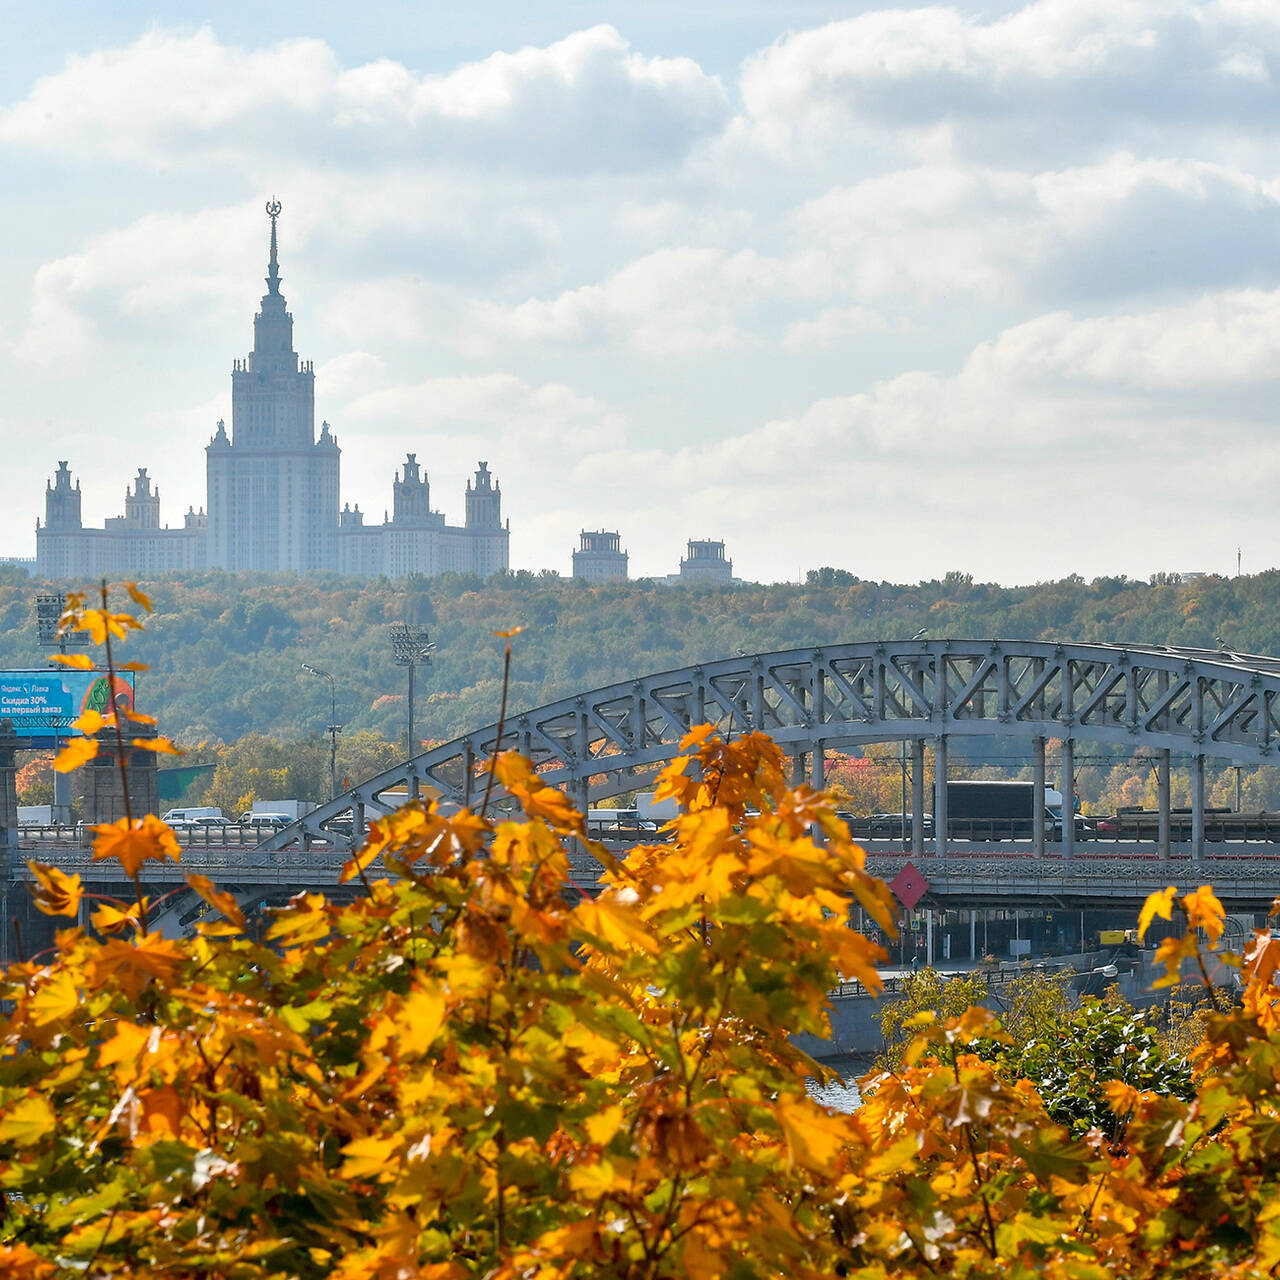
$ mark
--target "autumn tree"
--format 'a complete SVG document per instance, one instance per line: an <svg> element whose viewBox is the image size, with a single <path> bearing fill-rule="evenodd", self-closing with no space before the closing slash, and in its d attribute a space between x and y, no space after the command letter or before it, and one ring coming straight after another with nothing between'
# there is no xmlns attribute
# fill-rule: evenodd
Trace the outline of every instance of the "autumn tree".
<svg viewBox="0 0 1280 1280"><path fill-rule="evenodd" d="M129 901L102 900L57 867L29 865L38 906L73 921L88 901L93 926L63 928L52 951L11 964L0 986L0 1274L122 1276L554 1278L929 1276L1061 1278L1266 1275L1280 1263L1279 1148L1280 941L1261 929L1239 961L1244 994L1233 1008L1207 982L1226 916L1211 888L1153 894L1137 922L1178 921L1155 954L1168 986L1195 976L1212 1005L1186 1097L1095 1064L1108 1125L1058 1124L1033 1082L1004 1073L995 1058L1018 1047L993 1012L971 1006L951 1018L921 1004L899 1063L863 1078L858 1112L834 1113L809 1098L805 1079L825 1073L792 1045L790 1032L827 1033L827 991L842 977L876 988L878 950L847 924L855 902L892 933L890 899L822 795L786 786L779 748L756 733L726 743L707 726L692 731L658 786L679 804L670 843L636 847L621 861L586 839L583 815L513 752L491 761L479 809L452 813L418 802L379 822L341 874L363 892L345 906L308 891L260 921L246 920L235 897L193 872L186 881L213 909L189 941L162 938L149 927L158 902L145 883L149 863L182 855L172 832L152 815L129 814L94 831L94 859L115 863L135 889ZM132 712L84 718L59 768L131 745ZM111 648L137 625L102 599L76 602L68 619ZM491 812L501 793L519 812Z"/></svg>

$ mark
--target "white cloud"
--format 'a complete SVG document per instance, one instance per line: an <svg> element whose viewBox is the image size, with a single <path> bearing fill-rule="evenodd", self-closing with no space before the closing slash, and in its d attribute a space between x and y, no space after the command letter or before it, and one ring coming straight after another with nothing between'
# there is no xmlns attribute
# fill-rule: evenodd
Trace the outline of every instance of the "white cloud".
<svg viewBox="0 0 1280 1280"><path fill-rule="evenodd" d="M728 111L724 88L688 58L646 57L632 51L614 28L600 25L547 46L495 53L445 75L418 74L387 57L345 69L332 49L316 39L289 39L259 50L222 44L209 26L190 33L155 27L130 46L70 56L62 70L39 80L26 98L0 113L0 142L87 157L109 155L150 166L199 164L211 156L288 156L295 161L365 163L372 157L410 157L480 168L496 163L554 172L613 171L673 162L700 138L721 128Z"/></svg>
<svg viewBox="0 0 1280 1280"><path fill-rule="evenodd" d="M210 306L216 309L244 303L244 283L229 275L224 266L242 247L249 224L239 209L215 208L192 214L149 213L126 227L91 236L81 250L44 264L36 272L31 286L30 312L25 329L13 347L15 359L49 367L80 356L97 343L101 333L124 325L134 338L144 339L152 325L169 325L197 315Z"/></svg>
<svg viewBox="0 0 1280 1280"><path fill-rule="evenodd" d="M1228 123L1253 128L1278 116L1272 84L1280 59L1280 12L1272 5L1244 5L1229 0L1038 0L1003 16L966 13L956 6L883 9L785 37L745 62L741 83L746 127L775 153L819 151L848 128L899 130L925 147L936 144L941 126L949 146L982 152L993 146L1024 154L1073 146L1110 148L1120 130L1175 123L1192 132Z"/></svg>
<svg viewBox="0 0 1280 1280"><path fill-rule="evenodd" d="M1048 314L1008 330L976 349L967 366L973 373L1010 379L1023 383L1051 379L1155 390L1241 387L1249 383L1273 381L1280 376L1280 291L1246 291L1221 292L1183 305L1133 314L1077 318L1067 313Z"/></svg>
<svg viewBox="0 0 1280 1280"><path fill-rule="evenodd" d="M549 299L531 299L510 308L481 303L473 311L478 340L493 344L506 340L629 347L648 356L679 356L740 345L746 337L740 324L772 290L777 278L777 265L749 250L730 255L714 249L684 247L660 250L632 262L601 284L582 286Z"/></svg>
<svg viewBox="0 0 1280 1280"><path fill-rule="evenodd" d="M866 307L825 307L814 319L793 322L787 329L782 342L788 350L798 353L827 350L849 339L884 331L890 327L888 320L878 312Z"/></svg>

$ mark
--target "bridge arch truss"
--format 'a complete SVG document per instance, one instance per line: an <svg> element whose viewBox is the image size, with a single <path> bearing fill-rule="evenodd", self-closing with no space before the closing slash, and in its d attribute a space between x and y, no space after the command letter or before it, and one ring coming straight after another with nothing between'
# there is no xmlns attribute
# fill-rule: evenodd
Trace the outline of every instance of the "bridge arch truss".
<svg viewBox="0 0 1280 1280"><path fill-rule="evenodd" d="M1149 748L1159 772L1163 844L1168 849L1169 764L1174 755L1189 758L1192 775L1192 842L1198 855L1203 846L1205 761L1213 758L1244 765L1280 762L1280 659L1215 650L991 640L910 640L837 644L739 656L628 680L512 715L501 730L492 724L425 752L363 783L262 842L263 851L323 840L342 844L344 822L349 833L425 792L462 806L475 804L483 792L488 760L497 749L515 749L529 757L547 782L565 788L581 805L647 784L673 756L689 726L710 721L725 737L761 729L808 769L813 785L822 786L826 751L873 742L900 740L911 745L915 847L922 852L924 744L935 749L934 824L938 855L945 853L947 744L955 736L1007 736L1031 741L1037 781L1045 781L1045 740L1062 740L1062 792L1071 794L1075 744L1083 741ZM1064 823L1063 854L1072 852L1074 824ZM494 804L500 812L511 800L498 792Z"/></svg>

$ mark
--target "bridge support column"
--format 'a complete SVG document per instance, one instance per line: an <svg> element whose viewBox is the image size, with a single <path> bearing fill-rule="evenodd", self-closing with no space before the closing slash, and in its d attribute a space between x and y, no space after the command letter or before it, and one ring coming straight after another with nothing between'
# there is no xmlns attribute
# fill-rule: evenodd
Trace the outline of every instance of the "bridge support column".
<svg viewBox="0 0 1280 1280"><path fill-rule="evenodd" d="M976 960L976 910L970 909L970 960Z"/></svg>
<svg viewBox="0 0 1280 1280"><path fill-rule="evenodd" d="M18 848L19 838L16 783L16 766L15 753L18 741L12 719L0 720L0 867L6 886L9 878L8 853ZM6 915L0 922L0 932L8 928Z"/></svg>
<svg viewBox="0 0 1280 1280"><path fill-rule="evenodd" d="M911 848L912 854L923 857L924 852L925 762L925 744L923 738L913 738L911 742L911 773L912 807Z"/></svg>
<svg viewBox="0 0 1280 1280"><path fill-rule="evenodd" d="M1204 851L1205 765L1205 756L1197 752L1192 759L1192 811L1191 850L1193 862L1197 867L1202 864Z"/></svg>
<svg viewBox="0 0 1280 1280"><path fill-rule="evenodd" d="M826 745L824 740L819 740L815 742L811 760L811 786L816 791L823 791L825 787L825 749Z"/></svg>
<svg viewBox="0 0 1280 1280"><path fill-rule="evenodd" d="M126 816L124 783L121 777L118 745L114 730L108 729L97 733L98 753L85 770L84 817L87 832L90 825L116 822ZM153 751L125 747L125 763L129 800L129 811L135 820L158 810L157 756ZM138 738L155 737L156 726L135 724L128 727L130 736Z"/></svg>
<svg viewBox="0 0 1280 1280"><path fill-rule="evenodd" d="M1170 819L1171 799L1171 752L1166 749L1159 752L1157 759L1157 791L1159 856L1164 861L1168 861L1171 855L1171 823Z"/></svg>
<svg viewBox="0 0 1280 1280"><path fill-rule="evenodd" d="M935 788L934 811L936 854L940 858L945 856L947 848L948 821L947 786L947 738L940 734L935 741Z"/></svg>
<svg viewBox="0 0 1280 1280"><path fill-rule="evenodd" d="M1061 775L1062 810L1062 855L1064 860L1071 858L1074 853L1075 821L1074 798L1075 794L1074 775L1074 742L1072 738L1065 737L1062 744Z"/></svg>
<svg viewBox="0 0 1280 1280"><path fill-rule="evenodd" d="M1033 757L1033 853L1036 858L1043 858L1045 851L1045 808L1044 799L1046 787L1046 773L1045 740L1044 736L1037 736L1033 741L1034 752Z"/></svg>
<svg viewBox="0 0 1280 1280"><path fill-rule="evenodd" d="M808 782L807 753L798 750L792 758L791 783L793 787L804 785Z"/></svg>

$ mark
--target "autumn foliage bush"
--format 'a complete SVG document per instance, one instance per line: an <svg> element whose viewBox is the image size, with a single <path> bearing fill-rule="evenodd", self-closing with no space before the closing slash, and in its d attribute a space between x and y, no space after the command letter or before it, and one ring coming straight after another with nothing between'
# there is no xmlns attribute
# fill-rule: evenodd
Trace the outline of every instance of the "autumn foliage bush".
<svg viewBox="0 0 1280 1280"><path fill-rule="evenodd" d="M975 1008L946 1023L924 1018L898 1069L866 1078L859 1110L835 1113L809 1098L805 1078L824 1073L789 1042L789 1032L827 1029L827 991L842 977L876 987L877 949L848 924L855 902L891 933L890 898L820 794L786 787L778 747L754 734L725 743L705 727L692 733L659 785L681 805L671 843L636 848L621 862L586 842L582 816L513 753L494 762L496 780L524 811L519 821L412 806L381 822L342 874L362 890L348 906L305 892L264 921L245 921L235 899L195 875L188 881L214 908L187 942L150 932L146 862L180 853L165 825L142 815L99 831L94 856L117 859L138 887L135 901L97 903L91 928L64 928L52 953L12 965L5 975L0 1072L0 1182L5 1192L0 1274L17 1276L664 1277L1265 1274L1280 1261L1280 1135L1276 943L1260 934L1246 959L1243 1003L1210 1019L1190 1100L1114 1083L1107 1091L1115 1126L1074 1137L1051 1121L1031 1084L1005 1080L969 1047L1002 1038L993 1016ZM1183 912L1188 930L1163 946L1171 971L1221 935L1221 907L1206 890L1154 898L1144 914ZM45 911L73 916L86 896L77 876L33 865L36 896ZM590 846L607 868L597 897L575 884L569 853Z"/></svg>

